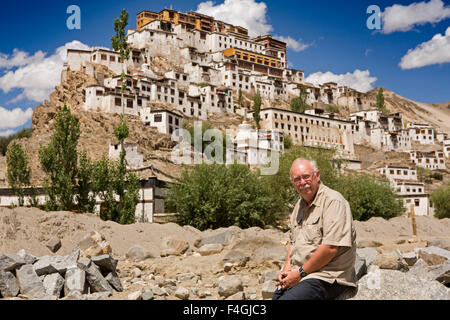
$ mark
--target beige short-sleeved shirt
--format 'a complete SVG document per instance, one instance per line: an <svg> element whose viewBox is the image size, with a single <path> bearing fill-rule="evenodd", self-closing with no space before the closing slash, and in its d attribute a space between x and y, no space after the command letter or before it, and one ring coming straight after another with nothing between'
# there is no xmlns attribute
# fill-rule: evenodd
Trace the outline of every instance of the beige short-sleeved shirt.
<svg viewBox="0 0 450 320"><path fill-rule="evenodd" d="M321 184L314 200L309 207L305 200L301 199L297 202L290 219L290 242L292 246L290 260L292 269L300 268L307 262L320 245L331 245L339 247L337 254L330 262L321 269L313 273L302 279L317 278L332 283L336 280L339 284L356 287L356 277L354 269L354 265L356 256L356 232L353 224L353 220L349 204L340 193L329 188Z"/></svg>

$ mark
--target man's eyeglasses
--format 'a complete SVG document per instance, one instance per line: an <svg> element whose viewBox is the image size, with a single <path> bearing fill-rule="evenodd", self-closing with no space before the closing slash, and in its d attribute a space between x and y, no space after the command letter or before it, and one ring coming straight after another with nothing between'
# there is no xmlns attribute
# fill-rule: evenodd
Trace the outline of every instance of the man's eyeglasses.
<svg viewBox="0 0 450 320"><path fill-rule="evenodd" d="M311 181L312 177L313 177L314 173L310 174L306 174L301 176L296 177L293 179L290 180L295 184L299 184L303 179L306 182Z"/></svg>

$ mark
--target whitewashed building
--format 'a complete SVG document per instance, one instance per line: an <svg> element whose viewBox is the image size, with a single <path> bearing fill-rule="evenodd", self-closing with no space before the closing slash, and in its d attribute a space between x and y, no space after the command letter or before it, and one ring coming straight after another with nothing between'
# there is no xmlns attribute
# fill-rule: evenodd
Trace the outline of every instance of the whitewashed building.
<svg viewBox="0 0 450 320"><path fill-rule="evenodd" d="M182 128L183 123L183 119L182 115L177 112L170 110L162 108L142 108L141 111L141 119L146 125L157 128L158 132L165 134L171 134L177 130Z"/></svg>
<svg viewBox="0 0 450 320"><path fill-rule="evenodd" d="M142 155L138 153L138 146L137 142L125 141L124 146L126 152L126 156L125 158L130 169L137 169L142 168L144 163ZM109 155L108 153L109 158L116 160L120 158L120 154L122 150L122 145L117 141L110 143L109 148Z"/></svg>
<svg viewBox="0 0 450 320"><path fill-rule="evenodd" d="M388 165L378 169L379 173L387 178L390 182L392 188L398 195L401 198L407 214L411 214L411 205L413 205L415 215L422 216L426 216L432 214L432 209L430 206L429 194L426 192L424 183L418 181L416 168Z"/></svg>
<svg viewBox="0 0 450 320"><path fill-rule="evenodd" d="M440 151L425 152L415 151L410 151L410 160L415 164L420 167L432 170L445 170L446 168L445 161L444 152Z"/></svg>
<svg viewBox="0 0 450 320"><path fill-rule="evenodd" d="M417 171L415 168L402 166L398 166L386 165L388 166L384 167L378 169L379 173L385 176L390 180L412 180L417 181Z"/></svg>
<svg viewBox="0 0 450 320"><path fill-rule="evenodd" d="M408 124L407 127L409 131L409 133L413 141L419 142L421 144L434 144L434 128L431 126L427 124Z"/></svg>
<svg viewBox="0 0 450 320"><path fill-rule="evenodd" d="M269 130L277 130L285 134L290 136L294 144L298 144L313 147L319 147L327 149L334 149L342 156L346 158L354 156L354 150L352 130L353 122L307 114L303 114L289 110L274 108L261 109L260 115L261 119L260 125L262 129ZM253 112L249 114L253 117Z"/></svg>

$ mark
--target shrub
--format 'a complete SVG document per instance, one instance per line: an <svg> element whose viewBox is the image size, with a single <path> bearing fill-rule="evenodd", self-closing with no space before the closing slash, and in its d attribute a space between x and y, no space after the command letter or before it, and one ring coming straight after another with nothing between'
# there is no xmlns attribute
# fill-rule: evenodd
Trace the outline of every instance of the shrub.
<svg viewBox="0 0 450 320"><path fill-rule="evenodd" d="M350 174L340 176L336 188L344 197L349 202L354 220L365 221L373 217L381 217L386 219L390 219L403 213L404 209L402 203L391 188L388 181L380 181L367 174L358 175L354 174Z"/></svg>
<svg viewBox="0 0 450 320"><path fill-rule="evenodd" d="M245 165L234 164L229 166L201 164L194 167L188 172L187 168L183 173L180 182L170 186L167 200L169 205L176 209L179 214L177 222L183 225L190 225L200 230L213 229L222 227L237 226L241 228L246 228L255 226L262 227L269 224L276 224L277 216L274 212L272 199L269 192L260 182L260 178Z"/></svg>
<svg viewBox="0 0 450 320"><path fill-rule="evenodd" d="M431 200L434 206L435 210L435 217L439 219L448 218L450 218L450 187L446 186L435 190L431 193Z"/></svg>

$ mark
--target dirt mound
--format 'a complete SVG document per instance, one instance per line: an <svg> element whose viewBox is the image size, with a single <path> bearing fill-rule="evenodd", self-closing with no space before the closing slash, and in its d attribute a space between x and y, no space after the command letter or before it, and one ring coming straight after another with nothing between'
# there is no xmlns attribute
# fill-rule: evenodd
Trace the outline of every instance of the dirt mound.
<svg viewBox="0 0 450 320"><path fill-rule="evenodd" d="M103 221L93 214L76 214L68 212L45 212L32 208L16 208L12 209L0 209L0 255L4 253L16 253L22 249L35 256L69 255L84 237L94 231L100 232L112 249L112 256L119 261L117 270L124 287L124 292L116 293L108 299L127 299L130 294L150 290L155 294L155 299L176 299L174 283L191 289L190 299L220 299L220 282L226 281L226 277L235 276L240 278L244 287L245 295L248 299L263 299L263 283L278 273L284 262L287 246L288 234L273 228L250 228L245 230L235 227L214 230L200 231L190 226L182 227L176 224L144 224L122 225L109 221ZM410 218L398 217L387 221L377 217L365 222L355 221L358 243L375 243L382 252L390 252L397 249L403 252L409 252L415 248L425 247L427 238L448 239L450 228L450 219L437 220L431 217L417 217L418 237L413 237ZM181 255L171 255L162 257L158 254L166 250L167 238L187 243L190 248ZM134 260L127 254L132 247L140 247L153 254L151 258L144 260ZM61 240L61 247L54 255L47 247L47 242L55 236ZM212 245L220 249L216 252L205 256L200 254L200 248Z"/></svg>

